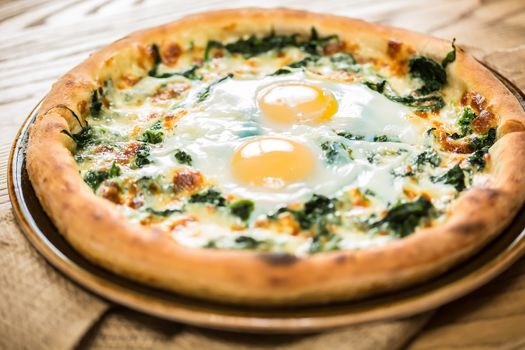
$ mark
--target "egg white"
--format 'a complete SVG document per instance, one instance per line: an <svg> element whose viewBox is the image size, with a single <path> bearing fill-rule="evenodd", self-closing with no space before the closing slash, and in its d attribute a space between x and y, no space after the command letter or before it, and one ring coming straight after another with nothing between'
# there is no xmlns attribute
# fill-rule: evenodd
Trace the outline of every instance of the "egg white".
<svg viewBox="0 0 525 350"><path fill-rule="evenodd" d="M391 101L361 84L351 84L311 78L300 72L293 74L254 80L229 79L215 86L206 100L199 104L192 104L195 95L187 97L185 104L190 106L189 113L178 121L174 134L165 140L162 147L152 150L153 165L142 170L146 175L161 168L168 169L178 166L173 156L174 149L183 149L192 156L193 166L224 193L253 200L256 204L254 217L271 212L289 203L305 201L314 193L332 196L350 187L367 188L381 195L384 202L392 202L402 194L403 185L390 174L392 169L423 148L424 133L428 126L412 119L409 109ZM307 145L315 156L316 164L313 172L302 181L290 184L278 190L248 186L237 181L233 175L230 161L237 147L251 138L257 136L277 136L289 138ZM321 125L295 124L289 125L274 124L265 119L257 107L257 95L262 88L279 81L300 81L314 84L332 93L337 100L338 110L331 120ZM319 144L328 140L336 140L347 144L353 151L353 161L331 165L327 164ZM375 143L367 141L351 141L336 135L334 130L346 130L369 139L376 135L384 135L404 143ZM404 149L400 155L391 157L385 164L371 164L366 158L386 147L393 150Z"/></svg>

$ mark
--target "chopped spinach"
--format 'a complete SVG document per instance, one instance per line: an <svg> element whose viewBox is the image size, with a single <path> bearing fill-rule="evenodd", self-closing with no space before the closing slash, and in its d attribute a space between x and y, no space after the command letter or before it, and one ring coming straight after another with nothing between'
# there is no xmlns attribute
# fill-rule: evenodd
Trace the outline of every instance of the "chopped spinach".
<svg viewBox="0 0 525 350"><path fill-rule="evenodd" d="M158 73L158 66L162 63L162 59L160 53L159 48L157 44L153 43L150 48L153 59L153 67L149 70L148 75L153 77L157 77Z"/></svg>
<svg viewBox="0 0 525 350"><path fill-rule="evenodd" d="M228 208L231 214L240 218L241 220L246 221L248 220L250 216L254 209L254 205L253 201L245 199L240 199L232 202L228 205Z"/></svg>
<svg viewBox="0 0 525 350"><path fill-rule="evenodd" d="M200 67L197 65L193 65L192 67L186 70L178 72L166 72L161 74L155 73L154 77L162 79L171 77L175 75L183 76L184 77L190 80L201 80L202 78L201 76L197 74L197 71Z"/></svg>
<svg viewBox="0 0 525 350"><path fill-rule="evenodd" d="M433 150L429 150L421 153L417 155L415 161L414 159L414 164L418 169L426 164L430 164L432 167L436 167L440 165L441 163L441 159L437 152Z"/></svg>
<svg viewBox="0 0 525 350"><path fill-rule="evenodd" d="M365 137L361 135L356 135L346 131L341 131L337 132L337 135L345 138L349 140L364 140Z"/></svg>
<svg viewBox="0 0 525 350"><path fill-rule="evenodd" d="M142 192L146 193L147 194L153 194L158 193L163 191L162 181L162 177L160 176L153 177L151 176L143 176L136 180L136 184L138 185Z"/></svg>
<svg viewBox="0 0 525 350"><path fill-rule="evenodd" d="M442 97L438 95L433 95L417 97L410 95L402 96L398 96L391 94L385 94L385 97L395 102L397 102L407 106L416 108L419 111L429 111L438 110L444 107L445 103Z"/></svg>
<svg viewBox="0 0 525 350"><path fill-rule="evenodd" d="M304 204L302 209L294 210L284 207L279 209L274 213L266 216L273 220L277 219L280 214L287 212L291 213L302 229L306 230L311 228L315 228L319 231L325 230L327 224L338 220L338 216L336 214L336 209L337 201L335 198L331 198L321 195L314 194L311 199Z"/></svg>
<svg viewBox="0 0 525 350"><path fill-rule="evenodd" d="M386 86L387 81L383 79L374 81L368 80L366 80L363 82L366 86L372 90L377 92L381 94L383 94Z"/></svg>
<svg viewBox="0 0 525 350"><path fill-rule="evenodd" d="M423 220L431 215L434 207L430 201L424 197L419 197L417 200L396 205L389 210L387 214L383 219L376 221L369 226L372 228L377 228L385 225L392 231L395 236L404 237L412 233L415 229Z"/></svg>
<svg viewBox="0 0 525 350"><path fill-rule="evenodd" d="M233 77L233 74L229 74L211 83L201 91L197 94L197 102L202 102L208 98L212 90L215 86L228 79Z"/></svg>
<svg viewBox="0 0 525 350"><path fill-rule="evenodd" d="M463 171L460 166L457 164L450 169L444 174L440 176L436 177L431 177L432 182L440 182L454 186L457 191L460 192L465 189L466 185L465 184L465 175Z"/></svg>
<svg viewBox="0 0 525 350"><path fill-rule="evenodd" d="M202 78L201 76L197 74L197 71L200 67L197 65L193 65L192 67L184 71L176 73L174 74L180 75L188 79L193 80L201 80Z"/></svg>
<svg viewBox="0 0 525 350"><path fill-rule="evenodd" d="M101 111L103 104L103 96L104 92L102 87L93 90L91 100L90 109L90 113L93 118L99 118L101 113Z"/></svg>
<svg viewBox="0 0 525 350"><path fill-rule="evenodd" d="M446 105L442 97L438 95L421 96L417 97L412 95L400 96L395 95L391 90L392 89L387 89L387 84L386 80L372 81L367 80L363 82L366 86L375 91L384 95L384 96L392 101L411 107L413 107L420 111L437 110L442 108Z"/></svg>
<svg viewBox="0 0 525 350"><path fill-rule="evenodd" d="M168 217L171 215L175 213L181 213L184 211L180 209L170 209L158 210L151 207L148 207L144 209L147 212L154 215L164 217Z"/></svg>
<svg viewBox="0 0 525 350"><path fill-rule="evenodd" d="M388 136L386 135L377 135L373 137L373 141L376 142L389 142L390 140Z"/></svg>
<svg viewBox="0 0 525 350"><path fill-rule="evenodd" d="M77 149L82 149L86 147L94 142L95 136L93 128L91 126L87 125L88 126L83 127L81 131L79 133L73 134L72 134L66 130L62 130L61 132L66 135L73 139L76 143L77 145Z"/></svg>
<svg viewBox="0 0 525 350"><path fill-rule="evenodd" d="M347 161L352 158L352 150L347 147L344 143L336 141L326 141L321 144L321 149L323 150L326 160L327 164L334 164L338 162L342 162Z"/></svg>
<svg viewBox="0 0 525 350"><path fill-rule="evenodd" d="M271 76L276 76L280 75L291 74L293 71L289 68L285 66L285 67L280 68L274 72L269 75Z"/></svg>
<svg viewBox="0 0 525 350"><path fill-rule="evenodd" d="M164 137L164 133L162 130L162 125L160 121L157 121L142 133L141 136L140 140L151 144L156 144L162 142Z"/></svg>
<svg viewBox="0 0 525 350"><path fill-rule="evenodd" d="M317 61L317 59L311 56L308 56L303 59L292 63L288 65L288 67L293 68L303 68L308 66L309 64Z"/></svg>
<svg viewBox="0 0 525 350"><path fill-rule="evenodd" d="M418 95L426 95L440 90L447 82L447 75L445 69L447 65L455 61L456 55L455 38L452 44L452 51L449 52L443 60L441 64L428 57L422 56L416 56L409 59L409 72L412 78L417 78L421 80L423 84L420 88L415 91Z"/></svg>
<svg viewBox="0 0 525 350"><path fill-rule="evenodd" d="M347 71L351 71L355 72L358 71L358 67L356 65L356 61L354 57L351 53L343 52L338 52L331 56L330 59L331 62L336 69Z"/></svg>
<svg viewBox="0 0 525 350"><path fill-rule="evenodd" d="M455 43L456 39L454 38L451 45L452 45L452 49L446 56L443 60L441 64L442 64L443 68L445 68L451 63L455 61L456 57L456 48Z"/></svg>
<svg viewBox="0 0 525 350"><path fill-rule="evenodd" d="M214 49L219 49L223 48L223 44L217 41L213 40L209 40L205 49L204 58L205 61L209 60L211 51Z"/></svg>
<svg viewBox="0 0 525 350"><path fill-rule="evenodd" d="M120 175L121 171L120 167L114 162L109 170L98 171L92 170L88 171L84 177L84 181L95 191L99 187L101 183L110 178L116 177Z"/></svg>
<svg viewBox="0 0 525 350"><path fill-rule="evenodd" d="M177 149L174 154L174 156L178 163L183 164L190 165L191 167L192 163L192 159L191 155L190 155L184 151L179 149Z"/></svg>
<svg viewBox="0 0 525 350"><path fill-rule="evenodd" d="M461 115L458 119L457 124L458 124L460 133L458 138L459 138L472 134L473 130L472 129L472 121L477 117L475 112L469 107L466 107L463 111Z"/></svg>
<svg viewBox="0 0 525 350"><path fill-rule="evenodd" d="M271 76L281 75L285 74L289 74L293 72L293 70L291 69L303 68L307 67L309 64L317 61L317 58L313 56L308 56L303 59L292 63L279 69L270 75Z"/></svg>
<svg viewBox="0 0 525 350"><path fill-rule="evenodd" d="M485 160L485 156L488 152L491 146L495 143L496 139L496 128L490 128L487 134L479 136L471 140L470 145L474 150L473 154L467 159L468 162L476 166L480 169L484 168L486 164Z"/></svg>
<svg viewBox="0 0 525 350"><path fill-rule="evenodd" d="M418 78L424 83L416 92L421 95L426 95L439 90L446 84L447 80L446 73L442 65L441 65L432 59L424 56L411 57L409 61L409 71L412 78Z"/></svg>
<svg viewBox="0 0 525 350"><path fill-rule="evenodd" d="M325 230L321 230L315 235L309 247L308 252L311 254L322 252L333 251L338 249L338 245L342 238L341 236L333 233L331 233Z"/></svg>
<svg viewBox="0 0 525 350"><path fill-rule="evenodd" d="M264 245L268 244L269 243L265 240L258 240L252 237L248 236L241 235L241 236L236 237L234 241L236 250L237 249L256 249Z"/></svg>
<svg viewBox="0 0 525 350"><path fill-rule="evenodd" d="M226 204L226 200L218 190L211 188L202 192L196 193L191 195L189 199L189 203L200 203L205 204L205 203L220 207L224 207Z"/></svg>
<svg viewBox="0 0 525 350"><path fill-rule="evenodd" d="M495 128L491 128L485 135L478 136L474 138L470 141L470 145L473 149L478 150L486 150L488 153L488 148L489 148L495 143L496 139L496 130Z"/></svg>
<svg viewBox="0 0 525 350"><path fill-rule="evenodd" d="M338 40L337 36L333 35L325 37L320 37L315 29L316 28L312 28L310 38L304 41L299 41L299 34L285 35L277 35L273 30L268 36L260 37L253 35L247 38L242 38L234 42L226 44L213 40L208 41L204 55L204 60L209 60L212 49L224 49L233 54L240 54L247 58L259 55L274 50L281 50L287 47L297 47L304 51L312 55L320 55L324 46L332 40Z"/></svg>
<svg viewBox="0 0 525 350"><path fill-rule="evenodd" d="M134 165L139 168L141 168L146 165L151 163L150 158L149 160L150 152L150 147L146 144L142 143L139 147L135 156Z"/></svg>

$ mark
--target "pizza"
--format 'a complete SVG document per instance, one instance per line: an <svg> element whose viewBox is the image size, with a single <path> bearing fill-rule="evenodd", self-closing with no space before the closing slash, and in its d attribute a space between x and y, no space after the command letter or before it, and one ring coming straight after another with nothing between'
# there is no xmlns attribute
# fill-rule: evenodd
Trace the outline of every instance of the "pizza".
<svg viewBox="0 0 525 350"><path fill-rule="evenodd" d="M229 303L256 305L304 305L354 299L403 288L432 278L473 255L506 228L525 199L525 115L517 100L490 72L453 42L349 18L284 9L241 9L201 13L158 27L134 33L100 50L55 82L30 130L26 169L42 206L65 239L90 261L127 278L185 295Z"/></svg>

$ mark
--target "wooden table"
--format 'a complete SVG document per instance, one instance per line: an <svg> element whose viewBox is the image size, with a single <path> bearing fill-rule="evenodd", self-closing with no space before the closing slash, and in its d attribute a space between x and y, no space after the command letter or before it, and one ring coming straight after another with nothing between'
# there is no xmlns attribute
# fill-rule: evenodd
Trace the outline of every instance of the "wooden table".
<svg viewBox="0 0 525 350"><path fill-rule="evenodd" d="M231 0L225 3L209 0L196 0L184 2L153 0L69 0L24 0L12 1L0 0L0 31L2 35L0 48L0 209L10 207L6 183L7 162L10 146L21 123L33 107L46 93L54 80L87 57L90 52L132 31L170 21L188 13L214 8L250 6L250 1ZM424 2L419 0L333 1L328 2L319 0L301 1L271 0L259 3L269 7L284 6L357 17L429 33L448 39L456 37L459 43L486 63L494 67L520 87L525 90L525 0L447 0ZM525 347L525 258L491 283L470 295L440 309L416 339L409 345L409 349L516 349Z"/></svg>

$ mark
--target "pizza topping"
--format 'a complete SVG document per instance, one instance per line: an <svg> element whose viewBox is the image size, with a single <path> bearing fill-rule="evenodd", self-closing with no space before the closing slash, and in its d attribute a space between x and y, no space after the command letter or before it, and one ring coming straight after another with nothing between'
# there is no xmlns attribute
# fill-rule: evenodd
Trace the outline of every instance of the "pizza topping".
<svg viewBox="0 0 525 350"><path fill-rule="evenodd" d="M440 63L429 57L418 55L409 46L393 41L387 44L389 59L365 56L355 44L340 41L336 35L322 36L313 28L309 34L247 36L224 42L209 40L205 48L189 44L191 51L183 52L184 44L151 45L144 58L143 77L135 70L124 73L118 81L103 80L85 105L91 114L75 127L76 133L63 131L76 145L74 152L83 177L96 194L111 201L132 221L172 235L178 241L191 246L219 249L244 249L311 254L339 249L358 249L407 236L420 227L431 226L444 215L459 193L469 187L487 164L489 147L495 142L495 118L486 99L473 92L466 92L458 104L442 92L447 83L446 67L455 60L455 47Z"/></svg>
<svg viewBox="0 0 525 350"><path fill-rule="evenodd" d="M421 224L422 221L428 220L429 216L431 216L434 208L431 201L421 195L417 200L410 202L399 204L391 208L383 218L370 224L370 228L379 228L386 226L392 230L398 236L403 237L413 232L417 226Z"/></svg>
<svg viewBox="0 0 525 350"><path fill-rule="evenodd" d="M442 175L437 177L431 177L432 182L444 182L442 183L453 185L455 189L459 192L463 191L466 187L465 182L465 175L463 171L460 166L457 164Z"/></svg>
<svg viewBox="0 0 525 350"><path fill-rule="evenodd" d="M184 170L179 171L174 175L173 180L174 191L177 193L185 191L192 192L201 186L203 182L203 178L201 173L197 171L184 169Z"/></svg>
<svg viewBox="0 0 525 350"><path fill-rule="evenodd" d="M92 170L88 171L84 177L84 181L95 191L105 180L119 176L121 173L121 168L114 162L108 170Z"/></svg>

